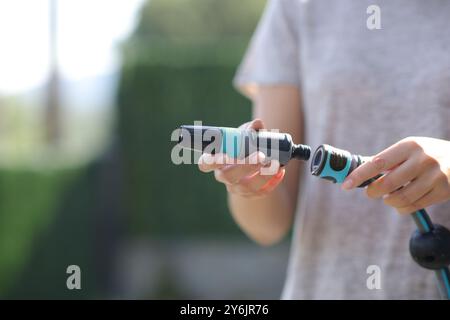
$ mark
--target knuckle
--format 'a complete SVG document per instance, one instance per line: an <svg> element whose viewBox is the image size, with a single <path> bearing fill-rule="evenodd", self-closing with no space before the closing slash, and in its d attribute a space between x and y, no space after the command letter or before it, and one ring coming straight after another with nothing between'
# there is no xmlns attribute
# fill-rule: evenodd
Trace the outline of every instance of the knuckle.
<svg viewBox="0 0 450 320"><path fill-rule="evenodd" d="M398 206L401 207L405 207L411 204L412 202L409 197L406 193L407 192L402 191L398 191L398 195L397 193L398 199Z"/></svg>
<svg viewBox="0 0 450 320"><path fill-rule="evenodd" d="M214 171L214 175L215 179L219 182L224 183L228 182L227 179L226 173L222 170L219 169L215 170Z"/></svg>
<svg viewBox="0 0 450 320"><path fill-rule="evenodd" d="M401 198L397 195L393 196L391 196L383 199L383 203L386 205L394 207L401 207L408 204L404 204L401 202L403 202Z"/></svg>
<svg viewBox="0 0 450 320"><path fill-rule="evenodd" d="M411 213L420 209L422 208L416 208L418 207L413 204L408 205L403 207L396 208L399 214L404 215L411 214Z"/></svg>
<svg viewBox="0 0 450 320"><path fill-rule="evenodd" d="M389 175L382 179L382 180L380 183L380 191L383 192L389 192L395 189L395 184L391 176L390 178Z"/></svg>
<svg viewBox="0 0 450 320"><path fill-rule="evenodd" d="M409 206L409 207L414 210L411 211L416 211L421 209L425 207L425 204L423 200L418 200L416 201Z"/></svg>
<svg viewBox="0 0 450 320"><path fill-rule="evenodd" d="M417 140L417 137L413 136L409 136L401 140L401 143L405 145L408 148L412 150L416 149L420 149L421 147Z"/></svg>
<svg viewBox="0 0 450 320"><path fill-rule="evenodd" d="M439 162L434 158L424 153L423 153L421 157L420 156L419 165L422 167L431 168L435 168L439 167Z"/></svg>
<svg viewBox="0 0 450 320"><path fill-rule="evenodd" d="M372 161L373 164L376 170L380 170L385 169L386 164L386 160L384 158L380 157L375 157Z"/></svg>
<svg viewBox="0 0 450 320"><path fill-rule="evenodd" d="M436 176L435 180L437 184L444 187L445 188L450 188L450 186L449 179L445 173L440 170L437 170Z"/></svg>
<svg viewBox="0 0 450 320"><path fill-rule="evenodd" d="M365 191L366 196L371 199L375 198L375 193L374 191L375 187L373 186L368 186Z"/></svg>
<svg viewBox="0 0 450 320"><path fill-rule="evenodd" d="M417 141L416 137L409 137L407 141L405 143L406 149L411 153L423 153L423 148L419 142Z"/></svg>

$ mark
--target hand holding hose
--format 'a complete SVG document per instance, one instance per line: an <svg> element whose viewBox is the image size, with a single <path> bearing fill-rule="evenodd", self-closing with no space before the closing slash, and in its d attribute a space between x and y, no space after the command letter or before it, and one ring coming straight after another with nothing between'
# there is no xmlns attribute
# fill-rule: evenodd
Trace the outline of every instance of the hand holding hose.
<svg viewBox="0 0 450 320"><path fill-rule="evenodd" d="M442 140L426 138L407 138L373 157L364 157L352 154L345 150L335 148L328 145L322 145L317 148L313 156L311 164L311 173L320 178L343 184L344 189L368 186L367 191L368 195L385 195L385 201L391 197L395 198L405 190L411 192L410 186L425 194L418 200L410 202L403 206L395 207L402 213L410 213L418 229L413 234L410 240L410 255L421 267L435 271L441 296L445 299L450 299L450 272L448 266L450 262L450 231L442 225L433 224L424 207L428 202L421 199L426 199L427 195L440 194L445 199L449 184L448 173L448 146L449 142ZM425 188L418 188L417 181L423 183L428 182ZM400 196L400 200L410 200Z"/></svg>
<svg viewBox="0 0 450 320"><path fill-rule="evenodd" d="M349 174L342 185L343 189L350 190L372 177L382 174L384 175L370 184L365 191L369 198L383 198L385 204L395 208L401 214L411 213L434 204L450 200L450 141L423 137L410 137L400 141L372 157Z"/></svg>

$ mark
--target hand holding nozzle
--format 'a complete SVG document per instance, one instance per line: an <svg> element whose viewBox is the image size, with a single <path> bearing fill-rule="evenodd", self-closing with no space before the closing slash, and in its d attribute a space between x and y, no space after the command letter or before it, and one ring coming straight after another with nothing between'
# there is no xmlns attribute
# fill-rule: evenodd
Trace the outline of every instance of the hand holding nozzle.
<svg viewBox="0 0 450 320"><path fill-rule="evenodd" d="M264 126L261 120L255 120L236 128L181 126L180 144L184 147L203 152L199 160L199 169L204 172L214 171L215 179L224 184L230 193L249 198L264 196L274 190L284 178L285 172L284 166L292 159L308 160L310 155L310 147L303 145L295 145L290 135L285 133L277 133L263 130ZM197 140L196 147L194 140Z"/></svg>
<svg viewBox="0 0 450 320"><path fill-rule="evenodd" d="M292 159L296 159L306 161L310 158L310 146L293 144L292 138L289 134L262 130L262 124L260 129L255 129L254 125L262 123L258 120L254 120L251 125L238 128L234 128L203 126L181 126L180 129L179 143L182 147L210 154L222 153L233 159L245 159L253 153L260 151L269 159L279 161L280 165L285 165Z"/></svg>

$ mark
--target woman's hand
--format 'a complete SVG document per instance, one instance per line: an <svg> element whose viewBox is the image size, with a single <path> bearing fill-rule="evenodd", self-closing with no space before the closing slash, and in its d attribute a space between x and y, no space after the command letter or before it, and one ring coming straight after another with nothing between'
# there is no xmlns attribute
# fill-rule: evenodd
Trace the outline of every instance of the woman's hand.
<svg viewBox="0 0 450 320"><path fill-rule="evenodd" d="M264 197L275 189L283 179L285 173L285 169L280 167L276 160L272 160L272 163L266 163L265 155L261 152L255 152L245 159L245 164L236 164L236 159L231 159L223 154L217 154L213 155L207 154L203 154L199 160L199 169L204 172L209 172L214 171L215 179L226 186L228 192L246 198L253 198ZM257 119L239 126L242 129L252 129L257 130L265 128L262 121ZM271 174L267 174L269 170L261 170L269 164L271 168L276 168L276 170L271 170Z"/></svg>
<svg viewBox="0 0 450 320"><path fill-rule="evenodd" d="M409 137L398 142L376 155L356 169L346 178L342 187L347 190L352 189L369 179L381 173L385 174L369 185L366 190L368 197L373 198L383 197L384 203L395 208L400 213L410 213L434 204L450 200L450 141L424 137Z"/></svg>

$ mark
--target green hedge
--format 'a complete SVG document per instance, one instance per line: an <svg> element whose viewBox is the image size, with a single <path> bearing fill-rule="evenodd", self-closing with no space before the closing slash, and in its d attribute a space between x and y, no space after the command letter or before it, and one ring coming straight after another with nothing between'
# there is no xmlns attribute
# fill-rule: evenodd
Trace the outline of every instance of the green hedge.
<svg viewBox="0 0 450 320"><path fill-rule="evenodd" d="M0 170L0 298L79 298L102 297L109 289L112 262L121 236L129 232L135 236L180 238L184 236L225 235L241 235L228 212L224 187L214 181L213 176L200 173L195 165L173 165L170 156L174 143L170 141L171 132L181 124L192 124L195 119L209 125L237 126L250 118L250 103L235 91L231 84L234 73L264 4L258 0L245 1L175 0L151 0L143 9L134 34L124 45L123 67L117 95L118 115L117 136L118 148L112 150L115 155L112 161L101 159L85 168L50 172L14 171ZM83 291L71 292L65 289L66 275L64 271L68 264L79 264L83 273ZM175 19L166 19L169 14Z"/></svg>
<svg viewBox="0 0 450 320"><path fill-rule="evenodd" d="M32 252L37 238L47 229L50 223L55 217L62 200L62 196L75 177L77 172L72 170L48 171L50 172L25 170L0 170L0 296L4 296L8 289L15 283Z"/></svg>
<svg viewBox="0 0 450 320"><path fill-rule="evenodd" d="M123 69L118 98L119 112L119 136L124 168L125 207L130 216L131 230L139 234L172 236L234 233L238 230L230 218L226 204L226 193L223 187L214 181L213 176L200 173L195 165L174 165L171 160L171 151L175 143L170 141L172 131L182 124L193 124L193 120L202 120L205 125L236 126L249 119L251 110L248 101L235 91L231 84L236 66L216 65L166 66L136 63Z"/></svg>
<svg viewBox="0 0 450 320"><path fill-rule="evenodd" d="M14 212L20 214L23 224L29 224L28 228L14 229L0 243L27 242L26 248L15 247L12 251L16 254L20 254L20 259L15 260L15 269L4 270L3 276L10 277L8 286L0 283L5 292L0 293L1 298L24 299L76 299L107 297L114 255L121 232L116 228L121 214L114 160L103 158L83 168L45 173L40 173L25 177L20 183L17 179L7 182L9 186L16 184L16 192L9 192L9 198ZM67 290L66 285L67 276L66 268L73 264L80 266L82 274L82 290ZM11 210L8 215L11 219ZM18 211L22 207L22 212ZM9 222L9 226L14 224Z"/></svg>
<svg viewBox="0 0 450 320"><path fill-rule="evenodd" d="M170 141L172 131L182 124L193 124L194 120L201 120L205 125L238 126L249 119L251 113L250 102L238 93L232 86L232 80L265 3L260 1L219 0L154 0L146 3L141 12L139 21L133 34L123 46L123 65L117 98L118 110L118 135L124 173L124 202L132 234L172 237L230 234L240 234L227 209L225 188L214 181L214 176L200 173L195 165L173 165L170 156L174 142Z"/></svg>

